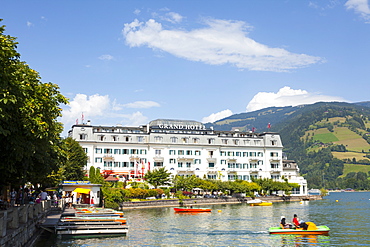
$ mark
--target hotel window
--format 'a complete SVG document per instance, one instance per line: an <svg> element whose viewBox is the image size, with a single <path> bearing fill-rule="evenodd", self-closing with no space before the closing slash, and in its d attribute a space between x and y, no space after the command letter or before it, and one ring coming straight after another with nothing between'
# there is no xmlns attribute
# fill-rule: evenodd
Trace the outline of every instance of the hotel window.
<svg viewBox="0 0 370 247"><path fill-rule="evenodd" d="M81 134L80 135L79 134L80 140L84 140L87 139L87 135L85 134Z"/></svg>
<svg viewBox="0 0 370 247"><path fill-rule="evenodd" d="M201 164L201 159L195 159L194 162L196 164Z"/></svg>
<svg viewBox="0 0 370 247"><path fill-rule="evenodd" d="M228 139L223 139L221 140L222 144L228 144Z"/></svg>
<svg viewBox="0 0 370 247"><path fill-rule="evenodd" d="M155 151L155 155L158 156L162 155L161 154L161 150L156 149Z"/></svg>
<svg viewBox="0 0 370 247"><path fill-rule="evenodd" d="M95 158L95 163L102 163L102 158Z"/></svg>
<svg viewBox="0 0 370 247"><path fill-rule="evenodd" d="M280 179L280 175L271 175L271 179L275 180L279 180Z"/></svg>
<svg viewBox="0 0 370 247"><path fill-rule="evenodd" d="M215 151L208 151L208 154L211 158L213 156L214 152Z"/></svg>
<svg viewBox="0 0 370 247"><path fill-rule="evenodd" d="M114 149L114 154L121 154L121 149Z"/></svg>
<svg viewBox="0 0 370 247"><path fill-rule="evenodd" d="M210 168L214 168L215 166L215 164L213 163L208 163L208 167Z"/></svg>
<svg viewBox="0 0 370 247"><path fill-rule="evenodd" d="M271 165L272 170L273 169L278 169L279 168L279 164L273 163Z"/></svg>
<svg viewBox="0 0 370 247"><path fill-rule="evenodd" d="M236 179L236 175L228 175L228 180L235 180Z"/></svg>
<svg viewBox="0 0 370 247"><path fill-rule="evenodd" d="M226 164L226 160L221 160L221 165Z"/></svg>
<svg viewBox="0 0 370 247"><path fill-rule="evenodd" d="M215 139L213 138L209 138L208 140L208 144L214 144L215 143Z"/></svg>
<svg viewBox="0 0 370 247"><path fill-rule="evenodd" d="M243 152L243 157L248 157L248 152Z"/></svg>
<svg viewBox="0 0 370 247"><path fill-rule="evenodd" d="M250 168L257 168L258 164L257 166L257 163L250 163Z"/></svg>
<svg viewBox="0 0 370 247"><path fill-rule="evenodd" d="M271 144L272 146L276 146L277 145L277 141L275 140L271 140Z"/></svg>
<svg viewBox="0 0 370 247"><path fill-rule="evenodd" d="M192 150L186 150L186 155L192 155Z"/></svg>
<svg viewBox="0 0 370 247"><path fill-rule="evenodd" d="M163 162L154 162L154 167L163 167Z"/></svg>
<svg viewBox="0 0 370 247"><path fill-rule="evenodd" d="M138 149L131 149L131 154L138 154Z"/></svg>
<svg viewBox="0 0 370 247"><path fill-rule="evenodd" d="M108 161L104 161L104 167L112 167L112 161L106 162Z"/></svg>
<svg viewBox="0 0 370 247"><path fill-rule="evenodd" d="M142 136L138 136L137 139L138 142L144 142L144 137Z"/></svg>
<svg viewBox="0 0 370 247"><path fill-rule="evenodd" d="M140 149L140 154L145 155L147 154L147 150L145 149Z"/></svg>
<svg viewBox="0 0 370 247"><path fill-rule="evenodd" d="M248 169L248 164L247 163L243 163L243 169Z"/></svg>
<svg viewBox="0 0 370 247"><path fill-rule="evenodd" d="M122 167L129 167L129 162L122 162Z"/></svg>
<svg viewBox="0 0 370 247"><path fill-rule="evenodd" d="M182 162L178 162L178 167L181 168L183 167L183 163Z"/></svg>
<svg viewBox="0 0 370 247"><path fill-rule="evenodd" d="M130 167L133 167L131 168L135 167L135 163L134 162L130 162Z"/></svg>
<svg viewBox="0 0 370 247"><path fill-rule="evenodd" d="M100 135L98 136L100 141L104 141L104 135Z"/></svg>
<svg viewBox="0 0 370 247"><path fill-rule="evenodd" d="M220 156L226 156L226 151L220 151Z"/></svg>
<svg viewBox="0 0 370 247"><path fill-rule="evenodd" d="M259 160L257 163L259 164L257 165L263 165L263 160Z"/></svg>
<svg viewBox="0 0 370 247"><path fill-rule="evenodd" d="M129 149L122 149L122 154L129 154Z"/></svg>
<svg viewBox="0 0 370 247"><path fill-rule="evenodd" d="M163 138L160 136L155 136L154 139L155 142L158 143L162 142Z"/></svg>
<svg viewBox="0 0 370 247"><path fill-rule="evenodd" d="M178 142L178 138L176 137L171 137L170 139L171 143L177 143Z"/></svg>
<svg viewBox="0 0 370 247"><path fill-rule="evenodd" d="M244 145L250 145L250 140L244 140L243 143L244 141Z"/></svg>
<svg viewBox="0 0 370 247"><path fill-rule="evenodd" d="M217 179L217 176L213 174L208 174L207 177L209 179Z"/></svg>
<svg viewBox="0 0 370 247"><path fill-rule="evenodd" d="M241 157L241 152L237 152L236 151L235 156Z"/></svg>
<svg viewBox="0 0 370 247"><path fill-rule="evenodd" d="M171 164L175 164L176 163L176 159L169 159L169 163Z"/></svg>
<svg viewBox="0 0 370 247"><path fill-rule="evenodd" d="M234 152L230 151L228 153L227 151L227 156L234 156Z"/></svg>
<svg viewBox="0 0 370 247"><path fill-rule="evenodd" d="M199 143L199 138L193 138L193 143Z"/></svg>
<svg viewBox="0 0 370 247"><path fill-rule="evenodd" d="M184 143L188 143L188 138L182 138L182 142Z"/></svg>
<svg viewBox="0 0 370 247"><path fill-rule="evenodd" d="M239 145L239 143L240 143L238 139L235 139L234 141L234 145Z"/></svg>
<svg viewBox="0 0 370 247"><path fill-rule="evenodd" d="M272 157L278 157L278 152L271 152L270 155Z"/></svg>
<svg viewBox="0 0 370 247"><path fill-rule="evenodd" d="M121 162L114 162L114 167L120 167Z"/></svg>
<svg viewBox="0 0 370 247"><path fill-rule="evenodd" d="M256 157L256 152L249 152L249 156L252 157Z"/></svg>
<svg viewBox="0 0 370 247"><path fill-rule="evenodd" d="M124 139L125 142L129 142L130 140L130 136L125 136Z"/></svg>
<svg viewBox="0 0 370 247"><path fill-rule="evenodd" d="M118 141L118 136L114 136L116 135L112 136L112 140L114 141Z"/></svg>
<svg viewBox="0 0 370 247"><path fill-rule="evenodd" d="M187 168L191 168L191 163L190 162L186 162L186 166Z"/></svg>
<svg viewBox="0 0 370 247"><path fill-rule="evenodd" d="M184 150L178 150L178 155L184 155Z"/></svg>
<svg viewBox="0 0 370 247"><path fill-rule="evenodd" d="M228 163L228 168L236 168L236 164L234 163Z"/></svg>
<svg viewBox="0 0 370 247"><path fill-rule="evenodd" d="M254 140L254 145L259 146L261 145L261 140Z"/></svg>
<svg viewBox="0 0 370 247"><path fill-rule="evenodd" d="M247 181L248 179L249 181L249 176L247 175L243 175L243 180Z"/></svg>
<svg viewBox="0 0 370 247"><path fill-rule="evenodd" d="M176 155L176 150L169 150L169 155Z"/></svg>
<svg viewBox="0 0 370 247"><path fill-rule="evenodd" d="M263 157L263 153L262 152L258 152L257 155L259 157Z"/></svg>
<svg viewBox="0 0 370 247"><path fill-rule="evenodd" d="M112 154L112 149L104 149L104 154Z"/></svg>
<svg viewBox="0 0 370 247"><path fill-rule="evenodd" d="M100 148L96 148L95 151L95 153L100 154L102 153L102 149Z"/></svg>
<svg viewBox="0 0 370 247"><path fill-rule="evenodd" d="M83 148L84 152L87 153L88 153L88 148Z"/></svg>
<svg viewBox="0 0 370 247"><path fill-rule="evenodd" d="M195 150L195 155L199 156L200 154L201 156L201 151L199 150Z"/></svg>

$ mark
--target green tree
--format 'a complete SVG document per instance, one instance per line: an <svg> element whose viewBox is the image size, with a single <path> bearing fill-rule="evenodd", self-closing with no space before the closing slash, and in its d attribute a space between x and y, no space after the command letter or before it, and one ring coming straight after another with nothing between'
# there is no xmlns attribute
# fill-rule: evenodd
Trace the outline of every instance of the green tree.
<svg viewBox="0 0 370 247"><path fill-rule="evenodd" d="M58 170L60 147L60 134L62 130L62 124L56 120L61 114L62 109L58 105L67 103L67 99L60 94L58 86L52 83L42 83L39 74L25 63L20 60L20 54L16 51L17 45L16 38L4 34L5 26L0 26L0 141L1 145L0 160L0 174L2 174L0 185L8 184L14 181L24 182L29 181L35 183L41 183L45 182L49 174Z"/></svg>
<svg viewBox="0 0 370 247"><path fill-rule="evenodd" d="M154 186L156 188L158 188L158 186L165 185L169 185L170 183L170 177L171 173L166 170L166 169L162 167L153 171L149 171L145 174L144 179Z"/></svg>
<svg viewBox="0 0 370 247"><path fill-rule="evenodd" d="M73 139L69 137L63 140L64 144L64 150L66 158L66 161L64 165L64 171L63 176L65 180L83 180L85 177L85 173L86 173L83 169L86 164L87 160L87 156L83 149L78 142Z"/></svg>

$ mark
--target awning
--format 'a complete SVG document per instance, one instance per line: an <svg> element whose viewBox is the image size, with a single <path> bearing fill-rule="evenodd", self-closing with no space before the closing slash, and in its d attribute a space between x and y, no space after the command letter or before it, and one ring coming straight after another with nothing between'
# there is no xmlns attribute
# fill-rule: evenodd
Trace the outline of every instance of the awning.
<svg viewBox="0 0 370 247"><path fill-rule="evenodd" d="M85 194L89 194L90 190L91 189L77 188L72 192L82 193Z"/></svg>

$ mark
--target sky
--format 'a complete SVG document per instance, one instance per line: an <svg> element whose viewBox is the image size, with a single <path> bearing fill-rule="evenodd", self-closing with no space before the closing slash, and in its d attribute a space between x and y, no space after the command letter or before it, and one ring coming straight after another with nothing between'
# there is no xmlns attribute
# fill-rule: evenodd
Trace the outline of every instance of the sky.
<svg viewBox="0 0 370 247"><path fill-rule="evenodd" d="M324 101L358 102L369 101L370 45L370 6L367 0L298 1L294 0L277 1L273 0L248 1L192 0L90 1L0 0L0 25L6 25L5 34L17 37L17 50L21 55L21 60L40 73L42 82L51 82L59 85L61 93L69 99L69 104L62 106L64 116L59 119L64 125L64 136L74 124L86 123L89 119L93 125L112 126L119 124L126 126L140 126L156 119L196 120L205 123L215 121L236 114L253 111L272 106L293 106Z"/></svg>

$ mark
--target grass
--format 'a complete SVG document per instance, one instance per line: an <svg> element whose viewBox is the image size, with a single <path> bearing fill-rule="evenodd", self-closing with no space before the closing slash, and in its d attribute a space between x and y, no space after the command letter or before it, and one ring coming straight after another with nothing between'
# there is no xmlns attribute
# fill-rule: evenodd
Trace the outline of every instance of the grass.
<svg viewBox="0 0 370 247"><path fill-rule="evenodd" d="M362 160L366 159L369 160L368 158L364 157L365 155L364 153L348 152L332 152L332 153L334 157L342 160L345 159L351 159L355 158L357 160Z"/></svg>
<svg viewBox="0 0 370 247"><path fill-rule="evenodd" d="M370 165L366 165L350 164L345 164L344 167L343 175L339 177L345 177L348 173L353 172L363 172L368 173L370 170Z"/></svg>

